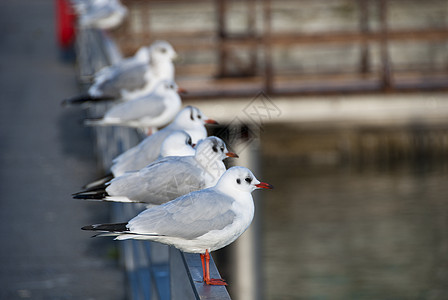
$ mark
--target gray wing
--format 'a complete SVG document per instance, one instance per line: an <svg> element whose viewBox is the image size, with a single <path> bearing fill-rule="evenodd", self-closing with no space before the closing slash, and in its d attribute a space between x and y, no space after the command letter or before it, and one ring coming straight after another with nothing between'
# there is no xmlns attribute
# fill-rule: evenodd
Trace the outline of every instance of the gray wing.
<svg viewBox="0 0 448 300"><path fill-rule="evenodd" d="M171 131L165 128L147 137L141 142L137 145L128 150L113 160L114 165L111 168L111 170L115 176L119 176L128 171L136 171L141 169L145 167L151 163L156 160L160 153L160 149L163 141L169 134Z"/></svg>
<svg viewBox="0 0 448 300"><path fill-rule="evenodd" d="M107 72L110 72L106 78L102 79L100 78L97 86L103 93L105 95L117 96L121 94L121 90L133 91L135 90L142 89L145 85L145 80L144 76L148 68L148 64L136 63L128 64L119 64L115 66L111 66Z"/></svg>
<svg viewBox="0 0 448 300"><path fill-rule="evenodd" d="M104 118L116 118L122 121L131 121L140 119L146 117L154 118L162 114L166 109L164 98L158 95L154 94L150 94L130 101L124 102L113 107L105 114Z"/></svg>
<svg viewBox="0 0 448 300"><path fill-rule="evenodd" d="M154 234L172 237L177 237L187 239L193 239L203 235L213 230L219 230L224 228L232 223L236 216L232 209L233 199L221 193L216 192L213 188L210 188L188 194L166 204L148 209L142 212L128 223L129 231L145 234Z"/></svg>
<svg viewBox="0 0 448 300"><path fill-rule="evenodd" d="M107 188L106 190L110 196L125 196L132 200L158 205L167 202L185 194L205 188L206 185L203 174L203 170L195 165L193 157L167 157L151 164L139 171L126 173L121 176L114 179Z"/></svg>

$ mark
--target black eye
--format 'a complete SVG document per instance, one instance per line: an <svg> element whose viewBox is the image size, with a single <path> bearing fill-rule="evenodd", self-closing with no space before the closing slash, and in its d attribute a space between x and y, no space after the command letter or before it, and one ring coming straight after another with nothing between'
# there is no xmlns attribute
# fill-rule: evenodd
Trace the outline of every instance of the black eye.
<svg viewBox="0 0 448 300"><path fill-rule="evenodd" d="M237 179L236 180L237 184L241 184L241 180L239 178Z"/></svg>
<svg viewBox="0 0 448 300"><path fill-rule="evenodd" d="M160 52L162 53L166 53L167 51L167 49L165 48L160 48Z"/></svg>
<svg viewBox="0 0 448 300"><path fill-rule="evenodd" d="M218 152L217 146L215 144L212 148L214 152Z"/></svg>
<svg viewBox="0 0 448 300"><path fill-rule="evenodd" d="M246 180L245 181L249 183L250 184L252 180L252 178L248 177L244 179Z"/></svg>
<svg viewBox="0 0 448 300"><path fill-rule="evenodd" d="M194 121L193 110L192 108L190 111L190 118L193 122Z"/></svg>
<svg viewBox="0 0 448 300"><path fill-rule="evenodd" d="M203 117L200 115L198 115L198 119L201 119Z"/></svg>
<svg viewBox="0 0 448 300"><path fill-rule="evenodd" d="M187 141L188 146L189 145L192 145L192 140L190 136Z"/></svg>
<svg viewBox="0 0 448 300"><path fill-rule="evenodd" d="M220 149L222 153L224 151L224 147L222 147Z"/></svg>

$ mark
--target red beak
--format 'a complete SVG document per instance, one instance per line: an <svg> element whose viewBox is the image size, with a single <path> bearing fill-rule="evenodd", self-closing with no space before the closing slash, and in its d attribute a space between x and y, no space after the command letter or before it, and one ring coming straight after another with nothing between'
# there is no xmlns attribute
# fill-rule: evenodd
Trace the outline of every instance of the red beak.
<svg viewBox="0 0 448 300"><path fill-rule="evenodd" d="M231 152L227 152L226 155L228 157L240 158L239 157L236 153Z"/></svg>
<svg viewBox="0 0 448 300"><path fill-rule="evenodd" d="M177 92L177 93L182 94L187 94L188 93L187 90L184 89L180 87L178 87Z"/></svg>
<svg viewBox="0 0 448 300"><path fill-rule="evenodd" d="M256 187L261 188L267 189L271 189L275 188L273 186L269 184L264 182L260 182L260 183L255 185Z"/></svg>
<svg viewBox="0 0 448 300"><path fill-rule="evenodd" d="M220 124L218 122L212 119L208 119L204 121L206 124Z"/></svg>

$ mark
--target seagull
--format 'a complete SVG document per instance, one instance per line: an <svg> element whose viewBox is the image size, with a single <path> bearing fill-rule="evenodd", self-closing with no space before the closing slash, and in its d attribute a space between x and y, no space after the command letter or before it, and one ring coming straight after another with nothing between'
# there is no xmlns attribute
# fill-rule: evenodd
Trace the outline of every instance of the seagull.
<svg viewBox="0 0 448 300"><path fill-rule="evenodd" d="M192 144L192 140L189 134L182 130L175 130L168 135L162 143L159 157L155 160L159 160L165 157L174 156L191 156L195 154L194 144ZM106 183L114 178L114 175L111 173L105 176L90 183L84 186L84 189L90 189L94 187L98 187L102 186Z"/></svg>
<svg viewBox="0 0 448 300"><path fill-rule="evenodd" d="M198 144L194 156L173 156L162 159L150 164L139 171L129 172L115 178L102 186L92 188L73 194L75 199L88 199L119 202L138 202L153 205L159 205L174 199L189 192L210 187L215 185L221 176L226 170L223 160L228 157L239 157L234 153L228 151L225 144L220 138L211 136L205 139Z"/></svg>
<svg viewBox="0 0 448 300"><path fill-rule="evenodd" d="M187 106L178 113L173 122L159 131L145 138L142 142L126 151L114 159L111 171L115 177L119 176L128 171L137 171L151 163L159 157L162 143L169 134L177 130L184 130L191 136L193 144L198 144L199 141L207 137L207 132L204 124L217 124L217 122L205 116L198 108L191 106Z"/></svg>
<svg viewBox="0 0 448 300"><path fill-rule="evenodd" d="M244 167L232 167L224 173L214 187L192 192L159 206L148 208L126 223L89 225L81 228L87 230L103 232L103 235L115 235L117 240L134 239L149 240L173 246L184 252L193 253L199 253L202 263L204 284L211 285L227 285L223 279L210 278L209 268L210 252L223 248L237 239L251 224L254 214L254 204L251 192L256 189L272 189L273 185L257 180L250 170Z"/></svg>
<svg viewBox="0 0 448 300"><path fill-rule="evenodd" d="M176 52L168 42L164 41L156 41L148 47L141 47L134 56L124 59L113 65L105 67L98 71L94 76L94 82L88 90L87 94L67 99L62 102L63 105L74 104L81 104L87 102L92 102L118 100L126 101L150 93L161 80L174 80L174 68L173 61L177 56Z"/></svg>
<svg viewBox="0 0 448 300"><path fill-rule="evenodd" d="M84 124L90 126L103 126L118 125L122 126L140 128L151 131L152 128L159 128L164 126L171 122L179 111L181 107L181 99L178 92L182 92L173 80L165 80L160 82L153 92L129 101L117 104L107 111L103 117L99 119L86 119Z"/></svg>
<svg viewBox="0 0 448 300"><path fill-rule="evenodd" d="M114 28L120 25L126 16L128 12L127 8L121 4L119 0L92 0L90 1L79 1L73 5L74 8L78 15L78 23L81 28L92 28L101 29L105 30Z"/></svg>
<svg viewBox="0 0 448 300"><path fill-rule="evenodd" d="M163 142L173 131L183 130L189 134L192 139L192 143L197 145L201 140L207 138L207 132L204 124L217 124L216 121L205 116L198 108L191 106L185 106L177 115L173 122L161 130L154 133L143 140L137 145L129 149L115 158L112 162L114 164L110 167L111 172L103 177L85 185L84 188L87 189L100 186L116 177L120 176L129 171L138 171L156 160L160 155Z"/></svg>

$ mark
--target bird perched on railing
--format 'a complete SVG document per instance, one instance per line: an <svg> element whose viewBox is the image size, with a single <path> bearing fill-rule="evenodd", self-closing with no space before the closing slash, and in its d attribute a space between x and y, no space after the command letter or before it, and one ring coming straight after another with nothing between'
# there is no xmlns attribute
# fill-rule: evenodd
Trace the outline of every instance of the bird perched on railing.
<svg viewBox="0 0 448 300"><path fill-rule="evenodd" d="M156 41L148 47L141 47L134 56L123 59L116 64L102 68L94 76L94 81L88 90L87 94L67 99L62 102L63 105L88 103L92 102L116 100L126 101L150 93L161 80L174 80L174 73L175 73L173 61L177 56L176 52L168 42L164 41Z"/></svg>
<svg viewBox="0 0 448 300"><path fill-rule="evenodd" d="M197 145L194 156L184 156L180 157L174 156L168 157L158 160L138 171L132 172L128 172L99 187L96 187L79 192L72 195L77 199L90 199L119 202L139 202L154 205L159 205L169 201L192 191L198 190L214 186L226 169L223 160L228 157L239 157L234 153L228 151L226 145L220 138L214 137L208 137Z"/></svg>
<svg viewBox="0 0 448 300"><path fill-rule="evenodd" d="M158 83L153 92L136 98L132 100L117 104L108 110L101 119L86 119L84 124L91 126L106 126L115 125L138 128L151 132L158 128L165 126L172 121L181 108L181 99L178 93L182 91L173 80L163 80Z"/></svg>
<svg viewBox="0 0 448 300"><path fill-rule="evenodd" d="M169 125L144 139L137 145L129 149L115 158L110 169L111 173L100 179L86 185L85 188L91 188L102 184L129 171L138 171L154 161L161 155L162 150L162 146L167 137L174 132L180 130L185 131L191 138L192 144L196 144L207 137L207 132L204 124L216 124L218 123L204 115L198 108L191 106L187 106L180 111L175 118Z"/></svg>
<svg viewBox="0 0 448 300"><path fill-rule="evenodd" d="M225 280L210 278L209 266L210 252L225 247L234 241L249 227L254 215L254 205L251 192L258 188L272 189L272 185L258 181L249 169L242 167L232 167L224 173L214 187L192 192L162 205L148 208L126 223L89 225L81 229L88 230L105 233L102 235L115 235L117 240L134 239L154 241L173 246L185 252L192 253L199 253L201 257L204 283L208 285L226 285Z"/></svg>
<svg viewBox="0 0 448 300"><path fill-rule="evenodd" d="M118 26L122 23L128 12L127 8L121 4L119 0L91 0L87 1L72 1L72 5L78 16L78 25L82 28L93 28L106 30L108 29L112 29Z"/></svg>

